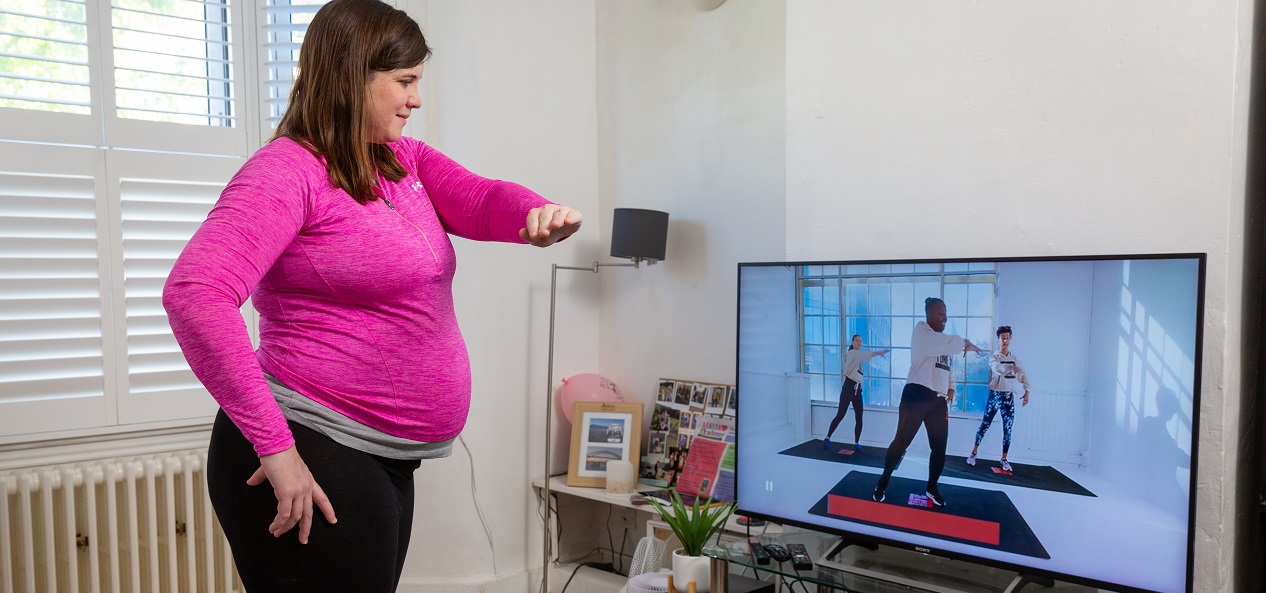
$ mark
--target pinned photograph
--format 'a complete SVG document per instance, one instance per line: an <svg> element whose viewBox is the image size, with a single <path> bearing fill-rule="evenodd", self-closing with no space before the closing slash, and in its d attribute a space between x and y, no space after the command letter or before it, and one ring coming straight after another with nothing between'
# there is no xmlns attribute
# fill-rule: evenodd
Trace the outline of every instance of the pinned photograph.
<svg viewBox="0 0 1266 593"><path fill-rule="evenodd" d="M674 394L676 387L676 382L661 380L659 386L656 400L659 402L673 402Z"/></svg>

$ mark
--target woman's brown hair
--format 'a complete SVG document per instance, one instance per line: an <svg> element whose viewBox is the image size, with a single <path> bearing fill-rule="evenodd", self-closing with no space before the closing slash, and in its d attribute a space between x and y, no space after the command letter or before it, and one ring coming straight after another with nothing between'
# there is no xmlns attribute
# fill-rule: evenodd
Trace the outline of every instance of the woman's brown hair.
<svg viewBox="0 0 1266 593"><path fill-rule="evenodd" d="M300 52L298 73L291 89L288 106L272 139L287 137L301 144L315 155L324 157L332 184L346 191L361 204L376 200L373 190L379 173L395 183L407 174L388 145L370 142L370 127L366 109L368 84L375 73L412 68L422 63L432 53L417 23L404 12L377 0L333 0L319 10L308 27Z"/></svg>

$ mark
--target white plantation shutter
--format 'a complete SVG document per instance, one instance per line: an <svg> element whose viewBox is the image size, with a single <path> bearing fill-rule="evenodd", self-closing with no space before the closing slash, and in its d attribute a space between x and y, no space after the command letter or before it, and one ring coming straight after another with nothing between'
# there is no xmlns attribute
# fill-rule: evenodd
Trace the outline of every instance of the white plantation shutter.
<svg viewBox="0 0 1266 593"><path fill-rule="evenodd" d="M0 106L68 113L91 114L91 91L89 85L89 56L87 8L81 0L0 0L0 84Z"/></svg>
<svg viewBox="0 0 1266 593"><path fill-rule="evenodd" d="M263 119L265 124L264 136L271 136L286 108L298 61L300 47L308 26L315 14L328 0L268 0L261 23L263 39L262 56L263 69L261 74L264 91Z"/></svg>
<svg viewBox="0 0 1266 593"><path fill-rule="evenodd" d="M92 150L30 146L20 154L7 155L0 163L0 434L29 433L100 425L107 420L107 357L102 312L99 203L93 177L97 171Z"/></svg>
<svg viewBox="0 0 1266 593"><path fill-rule="evenodd" d="M189 370L161 307L161 291L173 262L232 176L259 141L263 40L258 37L265 0L0 0L0 444L131 430L135 427L201 424L211 419L217 406ZM255 323L247 304L248 329Z"/></svg>
<svg viewBox="0 0 1266 593"><path fill-rule="evenodd" d="M119 377L119 422L136 423L182 418L192 418L214 414L217 407L188 366L172 334L161 300L162 288L177 256L210 210L232 174L244 159L120 152L106 160L112 177L116 174L119 209L119 239L115 266L122 270L122 282L114 287L115 319L122 320L119 342L120 357L126 360L126 374Z"/></svg>
<svg viewBox="0 0 1266 593"><path fill-rule="evenodd" d="M210 126L233 127L238 118L234 107L231 24L228 0L168 0L156 3L145 0L112 0L111 14L115 108L118 116L124 118Z"/></svg>
<svg viewBox="0 0 1266 593"><path fill-rule="evenodd" d="M5 139L33 140L47 142L97 144L101 143L100 96L92 87L97 77L91 70L98 60L96 46L99 37L96 28L97 3L80 0L0 0L0 128Z"/></svg>

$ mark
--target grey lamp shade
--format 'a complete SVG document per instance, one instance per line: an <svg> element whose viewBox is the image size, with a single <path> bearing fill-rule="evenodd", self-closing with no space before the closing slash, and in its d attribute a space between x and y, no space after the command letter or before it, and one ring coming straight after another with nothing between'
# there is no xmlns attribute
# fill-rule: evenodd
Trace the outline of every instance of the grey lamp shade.
<svg viewBox="0 0 1266 593"><path fill-rule="evenodd" d="M612 228L610 256L614 257L643 259L660 261L665 260L669 213L653 210L630 208L615 208Z"/></svg>

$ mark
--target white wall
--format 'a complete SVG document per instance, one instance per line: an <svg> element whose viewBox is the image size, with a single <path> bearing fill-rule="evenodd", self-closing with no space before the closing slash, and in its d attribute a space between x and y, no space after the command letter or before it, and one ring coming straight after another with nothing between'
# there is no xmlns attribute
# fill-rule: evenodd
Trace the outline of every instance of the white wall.
<svg viewBox="0 0 1266 593"><path fill-rule="evenodd" d="M792 266L752 266L742 270L742 290L738 307L743 348L737 355L744 373L736 381L746 421L739 429L740 434L750 435L765 429L790 430L802 414L792 414L790 409L800 398L794 387L801 382L790 378L800 372L799 351L799 327L796 282L796 268Z"/></svg>
<svg viewBox="0 0 1266 593"><path fill-rule="evenodd" d="M785 255L784 177L785 5L782 1L735 1L709 12L678 0L598 3L599 87L601 208L605 213L616 207L639 207L666 211L671 215L666 262L638 271L620 270L602 277L600 344L601 371L644 402L652 402L659 376L730 384L734 381L737 262L782 260Z"/></svg>
<svg viewBox="0 0 1266 593"><path fill-rule="evenodd" d="M478 2L435 2L412 0L406 8L420 23L435 53L423 71L425 125L410 131L477 173L522 183L552 200L580 209L586 218L580 234L549 250L455 240L459 261L454 293L459 320L471 354L474 387L470 419L463 434L474 459L473 482L470 461L459 444L450 459L425 463L416 474L417 502L412 545L402 578L401 591L536 590L543 539L531 480L544 474L543 454L550 264L585 265L596 259L604 216L598 205L594 6L581 0L540 3L494 0ZM597 282L589 273L560 277L559 363L555 378L597 369ZM475 509L474 493L491 530L492 552Z"/></svg>
<svg viewBox="0 0 1266 593"><path fill-rule="evenodd" d="M1090 448L1089 465L1125 489L1148 493L1141 497L1151 504L1163 507L1169 512L1180 511L1186 504L1189 488L1192 393L1190 389L1195 371L1195 325L1191 316L1197 298L1196 287L1173 282L1174 277L1196 277L1195 261L1154 261L1098 262L1094 274L1094 321L1090 344L1090 372L1093 444Z"/></svg>
<svg viewBox="0 0 1266 593"><path fill-rule="evenodd" d="M1196 542L1196 591L1229 590L1231 583L1239 396L1240 271L1251 2L1157 4L1147 1L1034 3L980 2L847 3L826 0L799 0L787 4L787 251L791 258L808 259L848 249L858 257L980 256L1193 251L1209 252Z"/></svg>
<svg viewBox="0 0 1266 593"><path fill-rule="evenodd" d="M1091 448L1086 420L1089 399L1094 395L1087 390L1087 347L1090 341L1093 264L1089 262L1062 262L1040 264L1004 263L999 266L997 323L1014 328L1012 348L1024 363L1032 388L1030 405L1017 407L1010 458L1023 462L1027 460L1085 464L1082 454ZM1001 424L995 423L981 443L981 455L991 459L1000 456L1002 437ZM993 348L998 349L995 336ZM974 428L969 437L974 440Z"/></svg>

